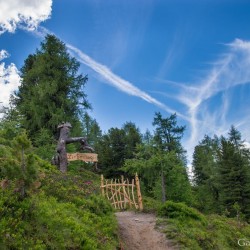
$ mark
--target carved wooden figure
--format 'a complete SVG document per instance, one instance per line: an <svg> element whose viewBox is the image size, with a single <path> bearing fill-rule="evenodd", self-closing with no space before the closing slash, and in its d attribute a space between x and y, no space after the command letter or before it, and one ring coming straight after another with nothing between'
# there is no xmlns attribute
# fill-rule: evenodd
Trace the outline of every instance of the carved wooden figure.
<svg viewBox="0 0 250 250"><path fill-rule="evenodd" d="M66 144L77 142L80 142L81 146L81 150L87 150L91 152L94 152L94 149L88 145L87 141L85 137L69 137L70 128L72 128L71 124L67 122L67 123L60 124L58 127L59 130L60 128L60 134L56 150L57 154L52 158L52 164L57 165L59 168L61 172L66 172L68 163L67 157Z"/></svg>

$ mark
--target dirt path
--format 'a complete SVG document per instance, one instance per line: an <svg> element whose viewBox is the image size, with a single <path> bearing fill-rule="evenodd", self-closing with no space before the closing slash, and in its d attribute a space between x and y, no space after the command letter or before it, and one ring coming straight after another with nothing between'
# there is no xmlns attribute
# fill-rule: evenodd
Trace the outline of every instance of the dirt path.
<svg viewBox="0 0 250 250"><path fill-rule="evenodd" d="M123 212L117 212L116 214L119 226L119 232L122 243L122 248L125 250L160 250L167 249L169 250L178 249L171 246L171 242L167 240L165 234L161 233L155 229L156 217L152 214L141 213L137 213L129 211Z"/></svg>

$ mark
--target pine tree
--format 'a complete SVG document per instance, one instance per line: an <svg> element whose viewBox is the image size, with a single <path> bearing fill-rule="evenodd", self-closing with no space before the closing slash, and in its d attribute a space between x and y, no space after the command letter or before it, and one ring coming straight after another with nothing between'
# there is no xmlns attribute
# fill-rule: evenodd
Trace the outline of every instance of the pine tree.
<svg viewBox="0 0 250 250"><path fill-rule="evenodd" d="M85 112L82 120L83 130L83 134L86 138L87 137L88 144L95 149L96 147L96 146L101 139L102 135L102 132L100 127L97 121L90 116L87 112Z"/></svg>
<svg viewBox="0 0 250 250"><path fill-rule="evenodd" d="M218 144L218 138L214 137L213 139L206 135L204 138L195 148L193 156L193 161L192 165L193 169L193 179L195 187L198 208L204 212L208 212L209 213L218 211L218 197L219 195L217 175L218 175L218 171L217 154L219 145Z"/></svg>
<svg viewBox="0 0 250 250"><path fill-rule="evenodd" d="M156 144L156 145L159 149L163 151L168 152L174 151L179 154L182 154L184 151L181 145L180 141L183 135L185 128L185 126L178 126L177 123L177 119L176 114L173 114L166 118L163 118L160 112L156 112L155 115L154 119L153 124L156 128L154 137Z"/></svg>
<svg viewBox="0 0 250 250"><path fill-rule="evenodd" d="M131 122L127 122L123 125L122 129L124 130L125 134L126 145L125 148L125 157L126 159L130 159L134 157L134 153L136 148L136 145L141 143L142 141L142 136L140 133L139 127L138 129L135 124Z"/></svg>
<svg viewBox="0 0 250 250"><path fill-rule="evenodd" d="M79 116L83 110L90 107L84 92L84 87L87 81L87 77L77 73L79 68L79 64L75 58L71 57L67 51L64 43L63 43L53 35L47 35L45 39L41 44L41 48L37 50L35 54L29 55L24 64L21 70L22 83L21 84L14 100L17 109L23 118L23 125L29 133L33 141L40 132L41 129L46 129L48 134L52 135L56 135L57 131L57 125L66 120L71 123L75 129L79 129Z"/></svg>
<svg viewBox="0 0 250 250"><path fill-rule="evenodd" d="M119 169L123 166L125 160L133 158L136 147L137 144L141 143L141 135L138 129L134 123L128 122L123 125L121 129L117 128L113 128L109 129L105 136L104 134L97 144L97 152L99 155L99 161L98 165L103 171L107 177L115 177L119 176L125 173Z"/></svg>
<svg viewBox="0 0 250 250"><path fill-rule="evenodd" d="M162 154L161 158L165 158L165 154L175 154L178 159L182 161L182 166L185 177L188 181L186 169L184 165L185 163L185 152L182 146L180 141L183 135L185 128L184 126L177 126L177 118L175 113L166 118L163 118L160 112L156 112L154 117L153 124L156 128L154 135L154 139L155 145L160 154ZM166 202L166 175L170 170L173 171L173 169L169 169L169 165L161 162L160 166L161 180L162 198L162 202Z"/></svg>
<svg viewBox="0 0 250 250"><path fill-rule="evenodd" d="M232 125L229 135L229 139L221 138L221 147L219 155L219 172L220 194L220 204L222 211L227 210L231 216L235 216L237 211L235 211L235 204L237 204L244 215L249 219L250 217L250 169L249 152L245 147L241 138L241 134Z"/></svg>

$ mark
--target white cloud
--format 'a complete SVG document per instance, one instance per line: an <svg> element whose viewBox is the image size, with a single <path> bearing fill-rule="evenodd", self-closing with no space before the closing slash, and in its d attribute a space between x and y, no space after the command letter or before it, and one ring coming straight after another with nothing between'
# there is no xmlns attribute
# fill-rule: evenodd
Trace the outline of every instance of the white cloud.
<svg viewBox="0 0 250 250"><path fill-rule="evenodd" d="M78 61L84 64L93 70L106 80L105 83L110 84L110 85L127 94L138 97L149 103L153 104L170 113L172 113L177 112L167 106L161 102L160 102L145 92L141 90L128 81L115 74L106 66L97 62L79 49L69 44L65 43L69 51L76 57ZM45 28L40 26L38 30L34 31L35 34L41 37L44 37L47 33L54 34ZM188 119L186 117L178 113L177 114L184 119Z"/></svg>
<svg viewBox="0 0 250 250"><path fill-rule="evenodd" d="M82 63L86 65L96 72L103 78L107 81L104 82L110 85L127 94L138 97L149 103L150 103L164 110L169 113L176 113L177 115L185 120L186 120L190 119L174 110L169 107L151 96L137 87L135 85L128 81L115 74L106 66L97 62L81 51L73 46L69 44L66 44L67 48L76 55L77 59Z"/></svg>
<svg viewBox="0 0 250 250"><path fill-rule="evenodd" d="M4 59L9 57L9 55L7 51L5 50L1 50L0 53L0 61Z"/></svg>
<svg viewBox="0 0 250 250"><path fill-rule="evenodd" d="M50 17L52 9L52 0L7 0L9 1L0 0L0 35L6 32L14 32L19 27L31 31L36 29L40 23L40 22L44 21ZM2 105L7 106L9 105L9 100L10 96L20 85L20 79L19 72L16 66L12 63L7 66L2 62L0 65L0 101ZM4 50L0 50L0 61L1 61L9 56L8 52Z"/></svg>
<svg viewBox="0 0 250 250"><path fill-rule="evenodd" d="M163 109L170 113L174 112L174 111L166 106L162 103L155 99L145 92L141 90L128 81L115 74L107 67L95 61L87 55L83 53L83 52L71 45L67 44L68 49L72 52L74 52L77 56L79 61L88 66L96 72L100 74L109 84L115 87L121 91L126 93L130 95L136 96Z"/></svg>
<svg viewBox="0 0 250 250"><path fill-rule="evenodd" d="M0 35L7 31L12 33L15 31L19 24L24 25L27 29L32 30L36 29L40 22L44 21L50 17L52 9L52 0L5 0L7 1L1 0L0 3Z"/></svg>
<svg viewBox="0 0 250 250"><path fill-rule="evenodd" d="M20 80L21 80L18 69L16 67L12 62L9 66L5 66L5 63L1 63L0 66L0 101L3 106L7 106L9 105L9 101L10 95L11 94L20 86Z"/></svg>
<svg viewBox="0 0 250 250"><path fill-rule="evenodd" d="M227 133L232 124L244 124L249 127L249 120L247 123L247 116L237 117L237 120L233 117L229 118L227 116L230 112L231 97L229 93L231 89L241 85L250 84L250 42L238 39L227 45L228 50L229 51L212 64L211 70L210 68L205 76L200 78L198 82L184 88L180 88L180 94L176 97L178 101L184 104L187 108L190 119L191 134L187 141L184 143L189 153L189 159L191 162L194 146L203 138L205 134L211 135L215 134L220 135ZM220 93L220 103L217 104L215 108L211 108L211 100L216 97ZM250 132L248 132L245 138L250 141ZM243 108L247 111L247 107ZM241 130L245 128L241 126Z"/></svg>
<svg viewBox="0 0 250 250"><path fill-rule="evenodd" d="M249 150L250 148L250 143L248 142L244 142L244 146L248 148Z"/></svg>

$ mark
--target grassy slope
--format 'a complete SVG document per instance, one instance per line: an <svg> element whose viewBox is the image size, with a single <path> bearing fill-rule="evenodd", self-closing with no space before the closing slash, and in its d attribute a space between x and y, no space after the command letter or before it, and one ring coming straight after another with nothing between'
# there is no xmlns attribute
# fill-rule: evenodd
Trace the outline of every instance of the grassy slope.
<svg viewBox="0 0 250 250"><path fill-rule="evenodd" d="M250 236L250 225L245 222L240 222L235 219L217 215L206 215L202 214L195 209L189 207L182 203L176 203L169 201L162 205L163 204L156 203L149 199L146 199L146 210L157 210L159 218L157 224L158 228L165 232L167 237L173 240L180 249L200 250L207 249L216 249L220 250L235 249L243 249L238 243L238 239L246 239L239 244L249 244Z"/></svg>
<svg viewBox="0 0 250 250"><path fill-rule="evenodd" d="M118 244L117 231L117 223L112 209L109 203L99 195L100 177L89 171L84 170L77 173L71 172L63 174L56 170L50 169L40 173L40 179L35 183L34 188L29 190L29 195L24 200L20 200L19 195L14 192L10 186L3 190L0 187L0 249L104 249L102 250L115 249Z"/></svg>
<svg viewBox="0 0 250 250"><path fill-rule="evenodd" d="M40 173L40 177L29 190L28 195L23 201L18 193L13 191L15 187L11 188L11 185L4 190L0 188L0 249L82 249L86 250L91 249L98 249L102 250L116 249L118 245L117 224L113 210L108 202L99 195L100 176L78 167L77 171L70 171L65 175L52 168L48 163L46 168L42 169ZM181 249L188 249L192 250L199 249L238 249L243 248L237 244L239 239L250 239L250 226L235 219L230 219L222 216L216 215L205 216L194 209L190 208L183 204L168 202L163 205L155 200L144 197L144 202L145 212L154 212L158 211L159 218L158 223L158 227L165 232L167 237L174 240Z"/></svg>

